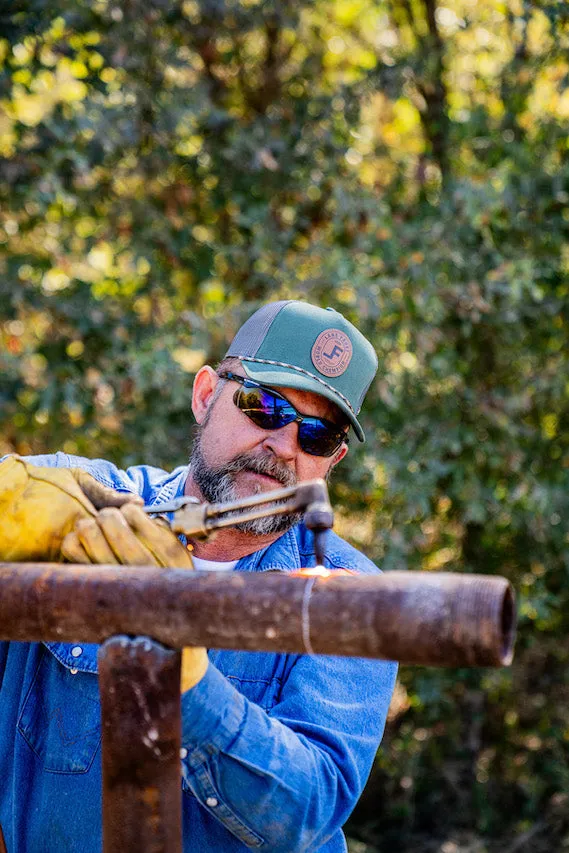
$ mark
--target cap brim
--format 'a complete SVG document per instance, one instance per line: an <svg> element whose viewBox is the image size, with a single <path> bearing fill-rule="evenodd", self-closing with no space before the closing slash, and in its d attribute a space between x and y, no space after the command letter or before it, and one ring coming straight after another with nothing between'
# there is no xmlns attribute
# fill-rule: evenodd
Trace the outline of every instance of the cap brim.
<svg viewBox="0 0 569 853"><path fill-rule="evenodd" d="M266 364L256 361L250 361L245 358L240 359L246 374L249 378L269 386L291 388L298 390L312 392L324 397L337 406L347 417L360 443L365 441L365 435L362 428L350 407L332 390L326 385L320 383L317 379L301 373L291 368Z"/></svg>

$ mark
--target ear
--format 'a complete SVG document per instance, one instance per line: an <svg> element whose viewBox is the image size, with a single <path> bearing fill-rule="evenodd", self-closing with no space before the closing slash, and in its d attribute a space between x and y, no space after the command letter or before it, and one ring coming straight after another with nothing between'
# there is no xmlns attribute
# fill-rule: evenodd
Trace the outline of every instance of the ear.
<svg viewBox="0 0 569 853"><path fill-rule="evenodd" d="M215 371L210 366L206 365L199 370L195 376L192 393L192 410L197 423L201 424L205 418L213 397L219 378Z"/></svg>

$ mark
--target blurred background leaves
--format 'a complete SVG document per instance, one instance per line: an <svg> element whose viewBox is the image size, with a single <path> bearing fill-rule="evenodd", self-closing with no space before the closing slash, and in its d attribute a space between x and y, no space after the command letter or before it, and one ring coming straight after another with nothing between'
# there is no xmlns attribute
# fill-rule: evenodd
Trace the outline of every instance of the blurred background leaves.
<svg viewBox="0 0 569 853"><path fill-rule="evenodd" d="M569 7L563 1L407 0L122 0L18 0L0 5L0 453L67 452L170 467L186 461L191 431L190 392L193 373L204 363L217 361L243 319L266 299L299 298L339 308L374 342L381 365L363 414L368 440L333 484L340 531L385 568L498 572L513 580L521 601L516 662L510 671L402 670L383 745L364 795L348 827L352 853L468 853L569 849L568 583L569 387L566 332L569 319Z"/></svg>

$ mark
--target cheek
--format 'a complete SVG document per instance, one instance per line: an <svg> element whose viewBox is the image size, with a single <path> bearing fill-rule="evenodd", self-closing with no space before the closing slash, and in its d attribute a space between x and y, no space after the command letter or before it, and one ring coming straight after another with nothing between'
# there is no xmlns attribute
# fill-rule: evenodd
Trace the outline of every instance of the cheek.
<svg viewBox="0 0 569 853"><path fill-rule="evenodd" d="M329 458L312 456L308 454L302 454L302 458L299 458L297 465L299 479L303 480L319 478L325 479L331 466L333 457Z"/></svg>
<svg viewBox="0 0 569 853"><path fill-rule="evenodd" d="M208 461L215 464L233 459L238 454L249 451L262 441L267 434L257 428L236 410L232 411L219 410L219 418L217 412L205 429L202 444Z"/></svg>

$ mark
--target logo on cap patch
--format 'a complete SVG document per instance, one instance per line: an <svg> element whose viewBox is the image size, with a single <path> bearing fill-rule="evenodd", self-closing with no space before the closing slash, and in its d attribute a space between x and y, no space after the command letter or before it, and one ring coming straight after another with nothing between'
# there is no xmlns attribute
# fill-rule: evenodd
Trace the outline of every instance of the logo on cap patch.
<svg viewBox="0 0 569 853"><path fill-rule="evenodd" d="M311 350L311 357L314 365L319 372L328 377L337 377L343 374L349 366L353 353L351 341L347 335L340 330L331 328L324 331L317 338Z"/></svg>

